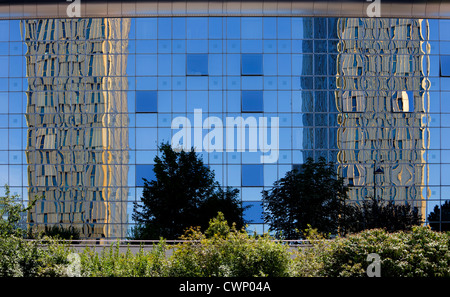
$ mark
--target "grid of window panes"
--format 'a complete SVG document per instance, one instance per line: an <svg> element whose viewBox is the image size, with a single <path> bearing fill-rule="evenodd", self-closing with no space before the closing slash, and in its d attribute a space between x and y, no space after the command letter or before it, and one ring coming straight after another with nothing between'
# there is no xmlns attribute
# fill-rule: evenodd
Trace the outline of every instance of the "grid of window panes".
<svg viewBox="0 0 450 297"><path fill-rule="evenodd" d="M141 18L133 20L129 36L129 53L127 69L130 88L128 99L130 108L136 108L135 114L130 114L131 121L135 115L135 130L130 124L130 147L136 151L129 161L136 167L134 179L137 185L142 185L141 179L151 174L153 159L157 152L157 144L168 141L177 130L171 129L171 119L181 116L187 117L194 125L194 109L202 109L202 121L209 117L219 117L224 124L227 117L279 117L279 154L278 163L260 164L261 151L250 152L247 144L244 152L198 152L215 173L217 179L222 185L239 188L243 205L252 205L245 214L251 226L260 232L265 230L262 223L261 191L270 186L292 168L292 164L302 164L306 157L324 156L327 160L336 159L336 110L334 100L337 34L336 19L317 18L263 17L190 17L161 18ZM140 97L150 92L157 95L156 101L152 98L153 105L157 110L140 109ZM138 200L142 189L138 187L135 194ZM136 98L136 105L133 105L132 98ZM209 131L204 129L202 137ZM149 171L142 170L143 166Z"/></svg>
<svg viewBox="0 0 450 297"><path fill-rule="evenodd" d="M268 231L262 220L261 191L268 188L288 171L309 158L325 157L329 161L340 162L341 129L358 127L342 125L343 116L358 113L359 95L340 97L336 95L338 70L344 66L343 39L390 41L377 35L363 36L355 34L344 37L340 34L345 26L342 19L334 18L286 17L144 17L130 19L129 30L122 26L121 38L107 41L120 41L126 45L122 52L127 82L121 87L125 94L127 112L118 112L127 116L127 123L119 127L127 129L128 143L116 148L128 152L127 162L117 163L127 171L126 183L119 186L127 193L121 201L125 206L125 218L110 224L123 224L125 230L132 226L133 202L141 200L143 178L152 179L153 158L158 155L157 146L162 142L170 142L177 129L171 129L172 119L185 116L194 125L194 109L202 109L202 121L209 117L218 117L224 124L227 117L279 117L279 157L276 163L260 163L261 151L250 152L247 145L245 152L198 152L213 171L221 185L239 188L242 203L253 206L246 211L246 219L250 221L249 229L259 231ZM420 179L412 182L421 186L421 197L427 199L426 215L450 197L450 143L447 136L450 131L450 109L447 96L450 91L450 20L422 20L429 24L422 41L430 46L423 63L421 76L429 80L429 88L425 95L420 127L426 146L420 150L421 167ZM26 54L29 50L21 34L21 22L16 20L1 20L0 26L0 138L0 184L9 184L12 194L19 194L26 205L28 199L29 171L26 154L29 123L26 122L28 85ZM370 196L373 184L370 174L373 164L366 158L361 171L357 159L346 161L354 165L352 173L356 180L346 180L355 184L353 191L360 191L362 196ZM398 20L387 20L388 32L394 31ZM380 48L367 48L367 52L357 54L363 59ZM384 185L388 188L389 176L379 181L380 194ZM347 109L337 103L337 98L347 98ZM359 19L358 26L369 26L369 19ZM358 186L356 179L365 175L365 184ZM116 188L111 179L103 187ZM397 89L407 93L406 98L411 98L411 90ZM405 104L401 97L395 97L395 102ZM202 129L202 139L209 131ZM406 36L403 42L408 43L411 38ZM77 43L76 38L65 43ZM43 165L34 160L33 166ZM354 126L359 122L353 116ZM118 76L110 73L104 77ZM353 143L359 143L354 135ZM357 61L351 66L359 66Z"/></svg>

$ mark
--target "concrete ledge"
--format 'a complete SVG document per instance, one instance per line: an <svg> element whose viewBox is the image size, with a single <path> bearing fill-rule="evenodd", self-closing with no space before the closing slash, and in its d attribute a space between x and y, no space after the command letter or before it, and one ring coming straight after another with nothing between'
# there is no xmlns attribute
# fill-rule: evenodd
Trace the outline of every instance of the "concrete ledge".
<svg viewBox="0 0 450 297"><path fill-rule="evenodd" d="M417 0L399 1L377 0L345 0L297 1L293 0L287 1L201 1L115 1L65 0L29 1L23 0L9 2L0 4L0 19L58 18L68 18L68 7L76 7L80 14L74 17L88 18L93 17L141 17L194 16L310 16L333 17L369 17L367 8L376 6L379 11L379 16L383 18L450 18L450 4L444 0Z"/></svg>

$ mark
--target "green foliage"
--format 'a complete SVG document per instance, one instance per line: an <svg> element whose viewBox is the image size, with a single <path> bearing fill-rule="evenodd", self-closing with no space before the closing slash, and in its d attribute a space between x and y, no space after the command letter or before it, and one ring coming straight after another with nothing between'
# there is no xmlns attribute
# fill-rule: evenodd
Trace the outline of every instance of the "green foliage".
<svg viewBox="0 0 450 297"><path fill-rule="evenodd" d="M229 219L236 223L238 227L244 226L243 213L244 209L237 199L238 190L230 188L223 189L215 179L214 172L207 167L193 149L188 152L182 151L178 152L173 150L169 143L160 145L161 156L154 157L155 163L154 167L155 179L150 181L144 180L143 196L140 203L136 203L134 207L133 219L138 223L137 227L132 230L130 238L135 239L157 239L161 237L170 239L177 238L182 235L185 229L191 226L199 226L203 229L207 228L209 220L220 211Z"/></svg>
<svg viewBox="0 0 450 297"><path fill-rule="evenodd" d="M5 196L0 197L0 277L16 277L21 276L25 277L44 276L65 276L65 265L68 263L67 256L70 251L67 247L47 237L43 237L39 240L35 241L27 241L23 238L27 232L25 229L21 228L20 224L26 212L33 207L37 199L31 202L28 207L24 207L18 202L19 198L18 195L10 195L9 187L5 185L6 191ZM45 241L46 248L41 248Z"/></svg>
<svg viewBox="0 0 450 297"><path fill-rule="evenodd" d="M229 233L230 233L231 229L226 220L222 212L218 212L217 217L211 219L209 223L209 227L205 230L205 236L209 238L216 236L223 238L226 238ZM235 230L235 225L233 227Z"/></svg>
<svg viewBox="0 0 450 297"><path fill-rule="evenodd" d="M283 237L289 239L296 239L301 235L295 230L305 230L309 223L320 232L337 234L341 218L340 214L343 210L347 196L348 187L344 186L343 179L336 176L335 164L327 163L323 157L316 163L310 157L300 170L295 170L289 171L285 177L275 182L272 188L268 191L263 191L263 203L265 207L264 218L266 223L270 225L271 230L282 233Z"/></svg>
<svg viewBox="0 0 450 297"><path fill-rule="evenodd" d="M249 235L245 230L237 230L233 225L230 229L220 213L217 218L211 220L210 227L207 231L208 238L197 229L191 228L182 239L188 240L177 246L171 259L170 276L204 277L209 276L227 277L278 276L288 276L290 256L287 246L276 241L271 237L267 235L258 237Z"/></svg>
<svg viewBox="0 0 450 297"><path fill-rule="evenodd" d="M20 196L16 195L10 195L9 185L5 185L5 196L0 196L0 236L7 236L11 235L20 237L25 236L26 230L20 228L20 223L22 219L22 215L32 208L36 202L37 198L33 201L32 201L28 207L23 207L21 203L18 202Z"/></svg>
<svg viewBox="0 0 450 297"><path fill-rule="evenodd" d="M100 277L158 277L167 275L166 271L168 263L165 255L167 246L162 239L150 252L145 252L142 248L134 255L128 247L126 252L120 252L118 243L113 244L108 248L102 250L102 252L98 252L94 249L87 248L80 254L82 271L81 276Z"/></svg>
<svg viewBox="0 0 450 297"><path fill-rule="evenodd" d="M234 225L230 226L220 212L217 217L210 220L209 228L203 233L199 228L189 228L182 237L185 241L170 248L163 239L149 251L140 250L133 255L129 247L123 252L118 242L99 251L87 247L80 254L80 275L87 277L207 277L211 276L226 277L280 276L303 277L365 277L368 265L367 256L372 253L379 254L381 277L450 277L450 233L435 232L426 227L413 227L411 231L388 232L383 229L374 229L343 237L329 239L316 229L309 227L302 232L310 245L294 249L268 235L252 236L242 229L238 231ZM74 251L61 241L46 237L32 242L13 236L0 237L0 276L5 277L64 276L68 276L69 256ZM174 249L172 255L168 256L168 248Z"/></svg>
<svg viewBox="0 0 450 297"><path fill-rule="evenodd" d="M69 248L49 238L45 239L47 243L45 248L38 246L43 242L37 241L30 242L14 236L7 236L5 237L0 237L0 277L28 277L51 276L66 276L66 272L65 267L69 264L67 257L70 252Z"/></svg>
<svg viewBox="0 0 450 297"><path fill-rule="evenodd" d="M323 264L323 271L320 273L326 276L365 276L368 264L367 259L367 255L371 253L376 253L380 256L381 262L381 276L404 277L450 277L450 263L449 234L431 231L428 227L413 227L411 231L407 232L402 231L393 233L380 229L367 230L358 234L352 235L346 238L341 238L331 241L326 254L322 256Z"/></svg>

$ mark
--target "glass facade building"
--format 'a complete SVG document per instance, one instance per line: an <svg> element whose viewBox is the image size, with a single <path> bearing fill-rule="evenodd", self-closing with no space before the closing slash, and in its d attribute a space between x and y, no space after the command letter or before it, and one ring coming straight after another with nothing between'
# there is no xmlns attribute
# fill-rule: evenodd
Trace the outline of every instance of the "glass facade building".
<svg viewBox="0 0 450 297"><path fill-rule="evenodd" d="M9 184L12 194L19 194L25 206L35 195L42 196L25 221L37 229L54 224L79 228L83 238L125 238L132 225L133 203L141 201L143 178L152 179L154 159L162 142L171 142L174 147L194 147L222 185L239 188L242 204L251 206L245 214L250 230L267 231L262 219L261 192L310 157L316 160L322 157L337 164L337 171L351 187L349 197L357 203L374 196L402 203L407 202L418 208L425 223L429 212L450 198L450 70L450 21L445 19L301 16L286 15L224 16L191 16L44 18L0 19L0 184Z"/></svg>

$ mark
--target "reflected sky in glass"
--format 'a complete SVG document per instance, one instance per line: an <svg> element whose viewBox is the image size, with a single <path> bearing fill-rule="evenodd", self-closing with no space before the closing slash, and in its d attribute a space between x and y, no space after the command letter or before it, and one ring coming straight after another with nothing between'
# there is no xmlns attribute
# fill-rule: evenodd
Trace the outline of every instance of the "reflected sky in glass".
<svg viewBox="0 0 450 297"><path fill-rule="evenodd" d="M28 165L57 164L69 157L47 158L45 149L28 149L31 138L49 148L51 143L78 141L92 144L107 136L95 135L82 136L77 131L86 128L86 123L103 123L105 130L114 134L108 142L121 144L114 149L129 152L129 159L110 154L107 162L130 167L134 177L118 187L131 188L142 186L140 179L146 173L157 151L158 142L169 139L176 132L170 128L173 117L184 116L194 122L194 109L202 108L203 118L213 116L225 121L227 116L237 117L246 114L279 117L280 159L267 170L258 161L259 156L248 152L227 152L202 153L205 163L217 166L216 178L224 186L268 188L294 165L303 164L308 156L317 160L320 156L343 165L339 170L353 180L358 197L373 195L372 160L383 161L387 173L377 181L378 193L406 199L419 196L429 200L430 205L449 199L450 180L446 177L450 162L450 74L450 20L423 20L422 25L407 19L379 19L377 32L368 30L371 20L297 17L163 17L130 19L128 39L111 38L105 48L83 44L73 37L56 41L42 31L37 40L46 45L30 50L21 32L27 32L24 24L19 21L0 20L0 139L0 182L6 183L23 195L29 185ZM257 193L246 190L243 201L258 201ZM80 66L80 76L74 80L66 74ZM45 78L39 74L45 67L54 72ZM90 83L94 81L98 89L89 89L81 78ZM102 104L100 95L111 99L110 104ZM75 86L70 96L64 93L69 86ZM86 147L73 145L73 151L86 150ZM52 185L52 175L44 183L38 186ZM140 198L127 196L132 202ZM39 130L51 128L58 132ZM54 136L43 138L40 133ZM107 187L117 187L112 182ZM64 184L57 178L57 185ZM37 126L46 121L46 126Z"/></svg>

